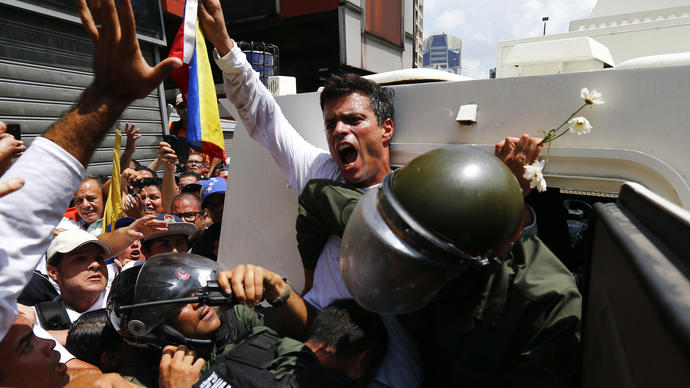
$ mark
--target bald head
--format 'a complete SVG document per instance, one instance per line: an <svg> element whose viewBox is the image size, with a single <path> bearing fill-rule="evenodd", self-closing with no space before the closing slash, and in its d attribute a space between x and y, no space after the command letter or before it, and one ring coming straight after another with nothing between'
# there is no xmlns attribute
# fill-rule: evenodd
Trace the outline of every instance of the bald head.
<svg viewBox="0 0 690 388"><path fill-rule="evenodd" d="M74 196L74 205L76 208L80 218L88 225L101 218L103 214L104 204L100 181L96 178L89 177L83 180L80 185Z"/></svg>
<svg viewBox="0 0 690 388"><path fill-rule="evenodd" d="M177 215L185 221L194 223L197 228L196 232L190 236L190 240L196 239L203 229L203 220L201 208L201 203L199 199L196 195L189 193L181 193L174 197L171 204L171 213Z"/></svg>

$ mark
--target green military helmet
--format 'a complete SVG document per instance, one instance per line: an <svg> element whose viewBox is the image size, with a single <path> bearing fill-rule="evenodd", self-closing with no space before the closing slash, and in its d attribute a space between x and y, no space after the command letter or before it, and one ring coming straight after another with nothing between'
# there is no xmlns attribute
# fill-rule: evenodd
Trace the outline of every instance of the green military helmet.
<svg viewBox="0 0 690 388"><path fill-rule="evenodd" d="M413 312L425 306L447 281L467 272L491 270L498 261L495 253L516 238L520 230L523 210L522 194L516 178L500 160L482 151L462 146L452 146L429 152L418 157L401 169L386 175L380 187L369 190L358 203L346 226L341 243L341 274L350 293L359 304L372 311L388 314L397 314Z"/></svg>
<svg viewBox="0 0 690 388"><path fill-rule="evenodd" d="M448 240L460 250L471 255L482 255L493 249L500 249L512 240L520 228L524 203L519 183L511 171L496 157L480 150L465 146L456 145L437 149L419 156L395 173L392 180L392 190L400 204L418 222Z"/></svg>

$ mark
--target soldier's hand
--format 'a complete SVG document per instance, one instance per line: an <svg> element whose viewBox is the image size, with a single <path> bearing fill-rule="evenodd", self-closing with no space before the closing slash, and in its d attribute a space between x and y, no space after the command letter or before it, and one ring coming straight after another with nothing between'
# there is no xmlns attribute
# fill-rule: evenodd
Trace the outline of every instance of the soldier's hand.
<svg viewBox="0 0 690 388"><path fill-rule="evenodd" d="M198 380L201 370L205 363L204 358L197 358L195 352L182 345L176 347L169 345L164 348L161 360L159 366L159 386L162 388L189 388Z"/></svg>
<svg viewBox="0 0 690 388"><path fill-rule="evenodd" d="M150 67L142 55L136 35L135 20L131 5L129 0L118 0L119 11L115 8L114 0L91 0L88 7L85 0L76 0L79 13L83 24L94 45L94 81L90 88L96 93L105 98L107 103L117 105L124 108L136 99L144 98L155 88L173 71L183 65L178 58L167 58L154 67Z"/></svg>
<svg viewBox="0 0 690 388"><path fill-rule="evenodd" d="M280 295L286 285L282 278L275 273L262 267L251 265L239 265L229 271L223 271L218 274L218 282L227 294L233 293L239 303L245 304L252 306L259 304L267 294L272 295Z"/></svg>
<svg viewBox="0 0 690 388"><path fill-rule="evenodd" d="M543 145L538 145L542 139L523 134L520 138L508 137L495 145L495 156L502 160L517 178L523 193L524 198L531 192L530 182L523 177L524 171L524 166L531 164L538 159Z"/></svg>

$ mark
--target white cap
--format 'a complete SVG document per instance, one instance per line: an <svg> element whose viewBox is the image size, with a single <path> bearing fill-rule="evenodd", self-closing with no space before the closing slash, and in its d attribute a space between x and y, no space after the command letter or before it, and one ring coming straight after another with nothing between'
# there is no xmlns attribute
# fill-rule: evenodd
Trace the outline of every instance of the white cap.
<svg viewBox="0 0 690 388"><path fill-rule="evenodd" d="M107 258L111 256L112 252L111 248L104 242L100 240L95 236L83 230L79 229L80 230L69 230L59 233L52 241L46 253L48 263L51 264L51 261L57 253L69 253L87 244L96 244L102 249L104 258Z"/></svg>

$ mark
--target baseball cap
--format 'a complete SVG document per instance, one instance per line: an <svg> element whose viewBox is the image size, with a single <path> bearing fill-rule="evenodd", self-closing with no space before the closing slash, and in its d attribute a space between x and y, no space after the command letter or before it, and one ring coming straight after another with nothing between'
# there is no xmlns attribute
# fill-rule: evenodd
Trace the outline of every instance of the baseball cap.
<svg viewBox="0 0 690 388"><path fill-rule="evenodd" d="M216 193L225 194L227 186L227 182L224 178L220 177L215 177L197 183L201 183L201 194L202 208L205 208L206 203L206 199L211 195Z"/></svg>
<svg viewBox="0 0 690 388"><path fill-rule="evenodd" d="M201 180L194 183L191 183L184 186L181 191L183 193L199 193L202 187L202 182L203 184L204 180Z"/></svg>
<svg viewBox="0 0 690 388"><path fill-rule="evenodd" d="M148 241L157 238L172 235L182 235L189 236L196 231L196 226L194 223L184 222L180 217L170 214L159 214L154 218L157 220L161 220L166 222L168 227L167 231L155 233L145 238L141 241Z"/></svg>
<svg viewBox="0 0 690 388"><path fill-rule="evenodd" d="M100 240L95 236L83 230L80 229L76 230L69 230L59 233L51 242L46 253L48 264L52 264L53 259L58 252L62 254L71 252L87 244L96 244L102 249L104 258L107 258L111 256L112 252L111 248L104 242Z"/></svg>

